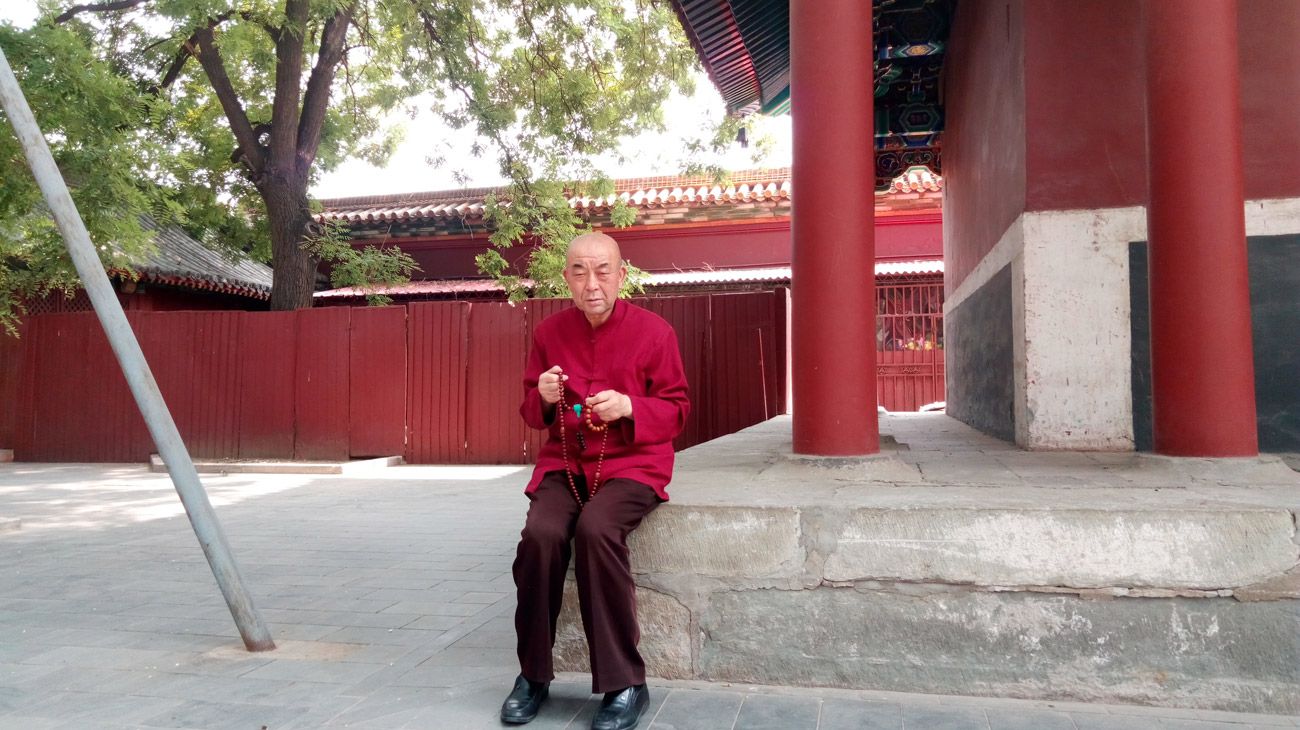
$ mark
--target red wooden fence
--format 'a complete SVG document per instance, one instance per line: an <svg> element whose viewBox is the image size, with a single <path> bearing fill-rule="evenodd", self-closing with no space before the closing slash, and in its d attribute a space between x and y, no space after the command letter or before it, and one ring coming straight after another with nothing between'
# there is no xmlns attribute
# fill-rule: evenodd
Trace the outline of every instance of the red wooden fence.
<svg viewBox="0 0 1300 730"><path fill-rule="evenodd" d="M535 457L543 435L525 428L517 412L524 359L535 323L568 305L564 300L544 300L513 307L503 303L430 302L383 308L324 308L294 312L137 312L128 316L184 439L196 458L331 459L401 454L411 463L527 463ZM0 338L0 449L11 444L19 461L139 462L154 448L93 313L30 316L21 339ZM675 325L691 389L692 415L676 446L682 448L732 432L785 412L785 291L637 300Z"/></svg>

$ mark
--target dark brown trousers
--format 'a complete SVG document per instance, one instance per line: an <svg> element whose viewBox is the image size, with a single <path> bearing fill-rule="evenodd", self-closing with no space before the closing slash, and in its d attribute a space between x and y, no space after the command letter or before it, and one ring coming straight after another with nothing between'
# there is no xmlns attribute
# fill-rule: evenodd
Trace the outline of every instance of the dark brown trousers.
<svg viewBox="0 0 1300 730"><path fill-rule="evenodd" d="M630 568L626 538L661 501L651 487L629 479L609 479L581 511L571 494L563 471L547 473L530 497L531 502L512 571L519 595L515 621L522 676L534 682L550 682L554 677L552 652L572 545L582 621L589 648L594 694L614 691L645 682L645 666L637 648L640 636L636 613L635 590ZM584 489L581 476L574 477L580 490Z"/></svg>

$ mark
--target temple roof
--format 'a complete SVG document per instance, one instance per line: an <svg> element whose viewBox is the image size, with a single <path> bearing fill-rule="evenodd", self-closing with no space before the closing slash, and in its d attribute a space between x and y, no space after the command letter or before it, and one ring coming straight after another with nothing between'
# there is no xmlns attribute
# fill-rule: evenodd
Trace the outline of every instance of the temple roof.
<svg viewBox="0 0 1300 730"><path fill-rule="evenodd" d="M667 176L630 178L614 181L615 194L601 197L574 196L569 199L570 206L586 215L604 215L619 200L638 211L638 223L659 223L657 209L714 208L759 203L785 207L792 196L790 167L734 171L726 185L715 184L711 177ZM356 225L437 220L480 221L484 211L483 198L501 188L476 188L321 200L323 211L318 217L322 221L334 220ZM877 207L889 208L896 202L899 208L938 210L941 204L942 179L925 168L915 168L892 180L887 192L876 194Z"/></svg>
<svg viewBox="0 0 1300 730"><path fill-rule="evenodd" d="M942 172L941 146L944 112L939 87L955 0L873 0L873 34L875 45L875 109L876 185L883 190L895 176L914 165L924 165L937 172ZM789 0L671 0L699 58L733 114L743 115L757 111L770 114L789 112Z"/></svg>
<svg viewBox="0 0 1300 730"><path fill-rule="evenodd" d="M154 232L153 241L155 248L134 255L126 264L143 280L194 289L219 292L266 300L270 298L273 272L270 267L239 253L221 253L208 248L176 226L162 226L146 216L141 218L141 226Z"/></svg>

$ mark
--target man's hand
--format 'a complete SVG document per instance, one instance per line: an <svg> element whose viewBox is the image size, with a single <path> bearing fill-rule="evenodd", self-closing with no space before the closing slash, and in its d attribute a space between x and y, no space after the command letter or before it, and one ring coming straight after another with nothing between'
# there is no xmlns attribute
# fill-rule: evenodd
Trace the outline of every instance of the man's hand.
<svg viewBox="0 0 1300 730"><path fill-rule="evenodd" d="M558 403L562 392L563 384L568 378L563 372L561 367L557 365L540 375L538 383L538 392L544 404L551 405Z"/></svg>
<svg viewBox="0 0 1300 730"><path fill-rule="evenodd" d="M633 414L632 402L630 397L613 390L604 390L586 399L585 406L591 409L603 422L611 423L621 418L631 418Z"/></svg>

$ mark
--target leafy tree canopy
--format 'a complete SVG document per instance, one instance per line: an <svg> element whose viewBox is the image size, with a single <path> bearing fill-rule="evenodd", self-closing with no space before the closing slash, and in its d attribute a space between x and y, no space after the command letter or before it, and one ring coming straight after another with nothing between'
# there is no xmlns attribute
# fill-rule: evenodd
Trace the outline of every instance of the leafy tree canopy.
<svg viewBox="0 0 1300 730"><path fill-rule="evenodd" d="M425 100L452 126L476 130L475 154L492 155L512 184L490 204L495 244L513 243L529 231L553 250L533 256L537 266L553 266L554 250L583 226L564 200L564 191L599 195L610 187L589 161L635 131L662 126L661 103L674 88L689 88L695 61L667 0L103 0L73 4L65 0L42 0L42 17L32 28L20 30L0 24L0 39L106 261L148 244L138 214L179 225L207 244L250 252L275 267L272 308L308 307L321 258L330 258L339 285L401 279L412 263L387 250L339 247L337 232L317 224L307 192L314 179L355 155L381 165L392 153L398 137L381 120ZM70 285L70 270L8 124L0 124L0 161L6 182L0 193L0 321L12 320L16 298Z"/></svg>

